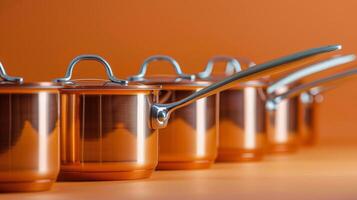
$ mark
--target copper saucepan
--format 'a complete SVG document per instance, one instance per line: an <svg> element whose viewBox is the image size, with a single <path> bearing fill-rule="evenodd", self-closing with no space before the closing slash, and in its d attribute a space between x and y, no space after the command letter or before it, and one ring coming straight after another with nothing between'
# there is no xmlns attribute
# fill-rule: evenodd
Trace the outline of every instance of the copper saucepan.
<svg viewBox="0 0 357 200"><path fill-rule="evenodd" d="M217 93L213 95L203 98L172 113L166 127L160 130L159 139L159 157L157 169L163 169L168 170L173 169L177 170L184 169L198 169L207 168L211 166L215 159L217 154L217 146L218 128L217 124L218 104L219 101ZM148 58L144 61L138 75L130 77L129 80L141 83L147 85L160 85L162 89L159 94L159 103L172 103L180 100L212 84L214 82L197 79L194 75L184 74L176 60L168 56L162 55L156 55ZM147 66L155 61L167 61L175 70L177 75L172 76L166 75L146 76Z"/></svg>
<svg viewBox="0 0 357 200"><path fill-rule="evenodd" d="M300 80L315 73L335 67L341 67L346 66L343 64L349 63L355 60L355 55L345 55L343 56L338 56L318 62L307 67L292 73L285 77L271 84L267 89L268 100L266 105L268 111L267 124L267 148L268 152L273 153L293 152L297 150L300 143L299 136L299 118L298 120L300 100L298 96L293 96L280 101L280 94L283 93L288 92L293 88L297 87L302 83L299 83ZM279 100L279 104L272 103Z"/></svg>
<svg viewBox="0 0 357 200"><path fill-rule="evenodd" d="M357 73L357 69L353 68L339 73L321 78L308 83L302 84L284 93L278 95L272 100L273 104L278 104L286 99L296 97L300 97L300 101L302 105L302 117L299 126L299 135L303 144L312 145L316 143L317 137L316 128L315 130L316 107L321 101L321 94L334 88L338 85L344 82L353 78Z"/></svg>
<svg viewBox="0 0 357 200"><path fill-rule="evenodd" d="M219 144L217 161L222 162L245 161L253 161L260 160L263 158L265 139L266 138L265 131L265 101L262 95L268 82L263 79L251 81L243 83L237 84L233 87L220 93L219 118ZM217 56L210 59L206 66L204 71L198 74L201 79L208 80L221 80L233 73L238 73L241 69L241 66L244 69L255 66L253 62L243 58L237 59L226 56ZM223 75L218 73L212 73L214 64L220 62L227 62L225 73Z"/></svg>
<svg viewBox="0 0 357 200"><path fill-rule="evenodd" d="M324 99L324 92L330 90L336 87L314 87L307 91L303 92L299 95L299 114L298 123L300 143L307 146L312 146L316 144L318 140L318 135L316 127L316 119L318 115L319 109L321 103Z"/></svg>
<svg viewBox="0 0 357 200"><path fill-rule="evenodd" d="M115 78L108 63L100 57L91 55L84 55L76 58L71 62L64 78L56 79L55 82L62 82L64 87L61 91L61 169L60 176L62 180L115 180L145 178L149 176L155 168L158 161L158 133L157 129L166 127L170 116L178 109L188 105L200 99L216 94L235 85L240 82L244 82L256 79L262 76L283 70L295 68L298 61L306 62L306 58L340 49L340 45L333 45L308 50L294 54L262 64L235 74L229 77L211 85L175 102L164 104L158 103L158 97L159 87L151 85L144 85L126 81ZM82 80L71 80L72 71L75 64L82 60L89 60L100 61L105 67L109 80L104 81Z"/></svg>
<svg viewBox="0 0 357 200"><path fill-rule="evenodd" d="M23 83L23 79L19 77L12 77L7 75L3 67L0 62L0 75L1 79L0 86L0 104L1 108L0 127L0 192L23 192L48 190L56 179L59 171L59 90L60 86L52 83Z"/></svg>

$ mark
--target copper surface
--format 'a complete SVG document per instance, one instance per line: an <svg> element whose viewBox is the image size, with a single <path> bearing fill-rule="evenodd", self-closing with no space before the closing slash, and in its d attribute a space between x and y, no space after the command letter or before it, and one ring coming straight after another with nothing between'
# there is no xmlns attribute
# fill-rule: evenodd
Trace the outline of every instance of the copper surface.
<svg viewBox="0 0 357 200"><path fill-rule="evenodd" d="M59 130L58 107L59 93L54 91L49 92L45 90L41 92L26 93L0 93L0 104L1 108L0 123L0 191L4 192L27 191L40 191L49 189L57 177L59 170Z"/></svg>
<svg viewBox="0 0 357 200"><path fill-rule="evenodd" d="M276 110L268 110L267 113L268 117L267 118L267 151L270 153L277 153L294 152L298 150L299 142L299 128L298 124L299 124L298 120L299 112L299 97L292 97L292 98L284 100L278 104Z"/></svg>
<svg viewBox="0 0 357 200"><path fill-rule="evenodd" d="M315 96L315 95L310 94L306 93L304 94L310 95L311 99L312 100L307 102L300 100L299 130L299 134L301 142L301 144L309 146L317 145L319 137L316 125L317 125L317 116L319 113L320 104L323 98L323 96L319 94Z"/></svg>
<svg viewBox="0 0 357 200"><path fill-rule="evenodd" d="M230 161L248 161L261 160L263 156L264 148L266 137L265 112L265 101L262 96L263 88L255 87L245 87L244 89L236 90L229 90L221 92L220 94L219 139L219 148L217 160L225 162Z"/></svg>
<svg viewBox="0 0 357 200"><path fill-rule="evenodd" d="M150 128L148 123L149 119L150 105L156 101L157 94L149 91L133 94L102 94L102 91L97 91L97 94L92 93L86 94L79 93L73 89L73 93L61 93L61 165L60 180L115 180L145 178L148 177L155 168L157 164L157 151L158 131Z"/></svg>
<svg viewBox="0 0 357 200"><path fill-rule="evenodd" d="M160 129L159 140L159 163L156 169L196 169L209 168L214 161L217 155L218 129L218 94L201 99L196 102L181 108L173 112L166 128ZM186 90L163 90L160 94L160 103L170 103L181 99L196 91L194 90L188 90L186 87Z"/></svg>

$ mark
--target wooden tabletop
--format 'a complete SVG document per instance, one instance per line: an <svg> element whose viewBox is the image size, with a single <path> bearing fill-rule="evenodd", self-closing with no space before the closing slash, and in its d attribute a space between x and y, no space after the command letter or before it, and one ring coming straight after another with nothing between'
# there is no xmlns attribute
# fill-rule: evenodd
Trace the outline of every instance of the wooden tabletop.
<svg viewBox="0 0 357 200"><path fill-rule="evenodd" d="M0 194L0 199L6 200L27 198L39 200L87 199L85 200L100 199L169 199L286 199L357 199L357 139L348 138L344 141L332 139L312 148L303 148L298 153L290 155L268 156L263 162L227 164L217 163L212 169L206 170L184 171L156 171L150 179L131 181L105 182L68 182L56 183L51 191L35 193L5 194Z"/></svg>

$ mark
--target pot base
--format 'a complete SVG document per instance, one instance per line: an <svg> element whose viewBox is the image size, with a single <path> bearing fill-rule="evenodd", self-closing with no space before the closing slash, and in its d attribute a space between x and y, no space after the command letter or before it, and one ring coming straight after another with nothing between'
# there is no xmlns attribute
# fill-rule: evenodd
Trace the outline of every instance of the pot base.
<svg viewBox="0 0 357 200"><path fill-rule="evenodd" d="M48 179L42 179L44 180L39 180L24 182L0 182L0 191L1 193L10 192L36 192L49 190L54 182L54 180Z"/></svg>
<svg viewBox="0 0 357 200"><path fill-rule="evenodd" d="M263 150L233 150L225 151L227 150L222 151L222 150L218 152L218 156L216 160L216 162L248 162L261 161L263 158L263 154L264 156Z"/></svg>
<svg viewBox="0 0 357 200"><path fill-rule="evenodd" d="M158 170L185 170L202 169L206 169L210 168L214 161L208 160L199 160L201 161L183 162L160 162L159 160L158 166L155 168Z"/></svg>
<svg viewBox="0 0 357 200"><path fill-rule="evenodd" d="M286 153L294 153L298 151L298 145L296 144L273 144L269 145L269 146L267 150L267 153L273 154Z"/></svg>
<svg viewBox="0 0 357 200"><path fill-rule="evenodd" d="M307 147L312 146L316 146L317 144L318 143L316 138L304 138L302 139L301 140L301 144L305 146L309 146Z"/></svg>
<svg viewBox="0 0 357 200"><path fill-rule="evenodd" d="M112 181L127 180L140 179L149 178L154 170L149 169L151 170L137 170L129 171L107 172L93 172L65 171L61 171L58 178L59 181Z"/></svg>

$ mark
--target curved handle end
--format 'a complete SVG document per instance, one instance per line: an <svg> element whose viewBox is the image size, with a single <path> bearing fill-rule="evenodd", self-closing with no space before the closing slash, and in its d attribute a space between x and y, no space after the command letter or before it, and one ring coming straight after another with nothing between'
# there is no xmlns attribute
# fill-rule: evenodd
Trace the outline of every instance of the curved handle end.
<svg viewBox="0 0 357 200"><path fill-rule="evenodd" d="M70 80L67 78L55 78L57 79L53 79L52 82L58 83L67 82Z"/></svg>
<svg viewBox="0 0 357 200"><path fill-rule="evenodd" d="M202 79L204 79L210 77L214 67L215 63L220 62L226 62L226 73L228 74L234 72L240 72L242 69L239 61L233 57L227 56L215 56L210 59L209 60L204 70L204 71L198 73L197 76Z"/></svg>
<svg viewBox="0 0 357 200"><path fill-rule="evenodd" d="M11 82L20 83L24 82L23 81L23 78L21 77L10 76L8 75L7 74L4 67L3 66L1 62L0 63L0 76L3 80Z"/></svg>

